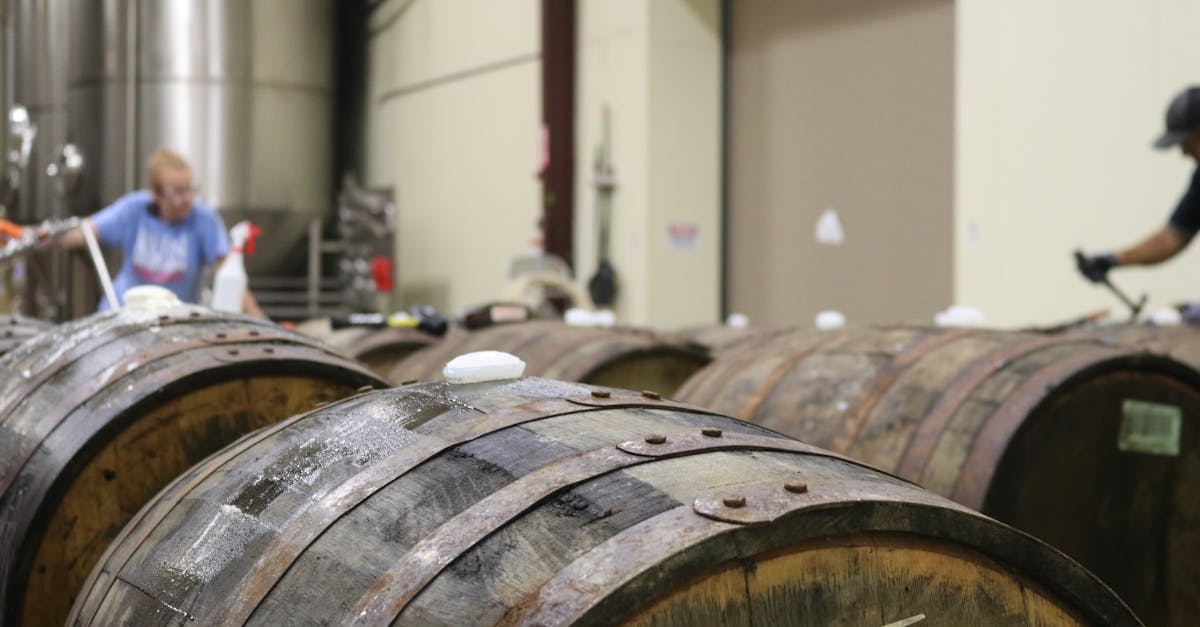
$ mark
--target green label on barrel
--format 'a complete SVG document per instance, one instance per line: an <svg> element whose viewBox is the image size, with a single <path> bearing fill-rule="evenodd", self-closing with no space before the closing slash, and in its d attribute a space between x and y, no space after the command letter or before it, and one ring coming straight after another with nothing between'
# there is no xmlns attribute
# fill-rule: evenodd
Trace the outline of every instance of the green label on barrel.
<svg viewBox="0 0 1200 627"><path fill-rule="evenodd" d="M1176 406L1133 400L1124 400L1122 408L1122 419L1118 441L1118 450L1168 456L1179 456L1180 446L1182 420L1182 410Z"/></svg>

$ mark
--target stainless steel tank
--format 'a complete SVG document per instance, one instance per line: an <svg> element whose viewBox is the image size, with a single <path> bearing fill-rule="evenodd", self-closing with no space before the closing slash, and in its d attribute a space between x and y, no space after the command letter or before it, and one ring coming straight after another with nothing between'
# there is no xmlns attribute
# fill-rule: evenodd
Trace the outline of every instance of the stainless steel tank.
<svg viewBox="0 0 1200 627"><path fill-rule="evenodd" d="M332 206L332 64L335 3L331 0L63 0L70 3L69 137L78 144L92 168L80 200L98 209L129 189L144 185L143 161L158 147L179 151L192 163L201 199L220 211L228 226L247 218L264 228L254 256L246 261L251 275L293 275L304 270L304 241L310 221L323 219Z"/></svg>
<svg viewBox="0 0 1200 627"><path fill-rule="evenodd" d="M60 206L53 194L52 182L45 174L47 166L56 161L67 136L67 47L65 43L65 2L61 0L15 0L8 5L12 12L10 27L12 58L11 93L7 102L23 105L28 110L30 122L37 128L28 164L19 181L20 201L9 216L19 221L26 222L65 215L65 208Z"/></svg>

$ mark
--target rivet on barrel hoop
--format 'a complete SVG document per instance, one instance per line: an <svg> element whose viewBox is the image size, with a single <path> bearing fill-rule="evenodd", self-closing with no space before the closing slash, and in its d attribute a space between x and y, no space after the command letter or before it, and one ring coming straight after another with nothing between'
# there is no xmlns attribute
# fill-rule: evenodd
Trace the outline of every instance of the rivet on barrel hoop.
<svg viewBox="0 0 1200 627"><path fill-rule="evenodd" d="M161 321L166 321L170 319L170 315L162 314L158 316L158 320Z"/></svg>
<svg viewBox="0 0 1200 627"><path fill-rule="evenodd" d="M740 508L745 506L746 502L744 497L740 495L731 495L724 497L722 501L725 506L731 508Z"/></svg>
<svg viewBox="0 0 1200 627"><path fill-rule="evenodd" d="M256 337L260 335L260 332L257 330L249 330L248 335L252 337Z"/></svg>
<svg viewBox="0 0 1200 627"><path fill-rule="evenodd" d="M609 391L601 390L593 390L591 393L593 397L598 398L607 398L611 397L611 393Z"/></svg>
<svg viewBox="0 0 1200 627"><path fill-rule="evenodd" d="M217 333L216 336L216 338L220 339L224 339L228 336L224 333Z"/></svg>
<svg viewBox="0 0 1200 627"><path fill-rule="evenodd" d="M789 481L784 484L784 489L789 492L797 494L802 494L808 491L808 487L806 483L802 481Z"/></svg>
<svg viewBox="0 0 1200 627"><path fill-rule="evenodd" d="M704 436L711 437L721 437L723 433L722 429L717 427L705 427L700 431Z"/></svg>
<svg viewBox="0 0 1200 627"><path fill-rule="evenodd" d="M661 400L661 394L650 390L644 390L640 393L645 397L654 400Z"/></svg>
<svg viewBox="0 0 1200 627"><path fill-rule="evenodd" d="M236 349L232 349L228 351L228 354L232 356L237 356L240 352Z"/></svg>
<svg viewBox="0 0 1200 627"><path fill-rule="evenodd" d="M264 352L270 354L274 352L274 349L271 347L266 347L262 350L264 350Z"/></svg>
<svg viewBox="0 0 1200 627"><path fill-rule="evenodd" d="M648 435L644 438L645 442L652 444L661 444L666 443L667 439L665 435L657 434Z"/></svg>
<svg viewBox="0 0 1200 627"><path fill-rule="evenodd" d="M202 315L197 311L193 311L188 315L192 318L198 318Z"/></svg>

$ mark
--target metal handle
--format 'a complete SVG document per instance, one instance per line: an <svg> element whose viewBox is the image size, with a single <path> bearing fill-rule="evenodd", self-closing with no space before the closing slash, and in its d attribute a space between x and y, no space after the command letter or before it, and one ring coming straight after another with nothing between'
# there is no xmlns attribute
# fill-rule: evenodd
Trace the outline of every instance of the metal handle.
<svg viewBox="0 0 1200 627"><path fill-rule="evenodd" d="M102 286L111 310L115 311L121 308L116 296L106 265L94 233L89 224L77 218L70 221L75 222L83 235L99 280Z"/></svg>

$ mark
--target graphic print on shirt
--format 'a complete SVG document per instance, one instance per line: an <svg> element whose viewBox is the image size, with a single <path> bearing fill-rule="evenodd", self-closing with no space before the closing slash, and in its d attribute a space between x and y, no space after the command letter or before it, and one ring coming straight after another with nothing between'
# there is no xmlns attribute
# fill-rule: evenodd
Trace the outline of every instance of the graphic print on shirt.
<svg viewBox="0 0 1200 627"><path fill-rule="evenodd" d="M133 274L142 280L161 284L179 282L184 279L189 255L189 239L183 234L174 234L166 232L152 232L147 229L140 229L132 252L131 265Z"/></svg>

